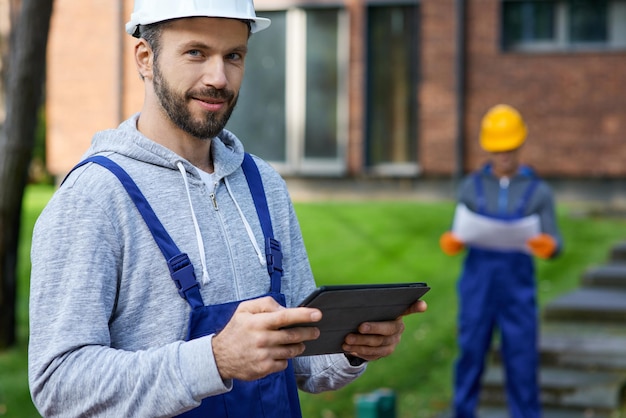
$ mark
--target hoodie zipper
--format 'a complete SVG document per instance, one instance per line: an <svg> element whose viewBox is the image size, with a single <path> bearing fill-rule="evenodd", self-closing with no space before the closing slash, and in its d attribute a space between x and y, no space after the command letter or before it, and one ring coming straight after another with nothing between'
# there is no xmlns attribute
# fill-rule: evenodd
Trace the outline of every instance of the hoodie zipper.
<svg viewBox="0 0 626 418"><path fill-rule="evenodd" d="M231 267L234 279L234 289L237 299L241 299L239 284L239 279L234 261L233 249L228 235L226 226L217 202L217 194L220 182L213 182L213 190L209 192L207 183L204 190L208 191L217 219L225 245L228 257L231 261ZM202 283L207 284L209 280L208 275L204 244L193 207L189 185L187 179L187 173L182 163L177 164L184 181L196 233L203 271L203 278ZM239 213L240 218L244 225L249 239L256 253L261 265L265 267L265 255L259 247L253 232L240 207L236 200L228 182L228 178L224 176L224 184L227 192L236 208Z"/></svg>
<svg viewBox="0 0 626 418"><path fill-rule="evenodd" d="M217 214L218 223L220 227L221 234L224 240L226 249L228 253L228 258L230 261L230 267L233 274L234 279L233 288L235 294L236 300L241 300L241 295L239 287L240 282L239 278L235 264L235 260L232 248L232 245L225 228L225 222L219 210L219 207L217 201L217 190L219 186L219 182L214 183L214 184L214 190L209 194L214 209Z"/></svg>
<svg viewBox="0 0 626 418"><path fill-rule="evenodd" d="M218 211L219 209L217 202L216 195L215 191L210 194L210 198L211 200L215 211ZM217 183L214 185L216 190L217 187Z"/></svg>

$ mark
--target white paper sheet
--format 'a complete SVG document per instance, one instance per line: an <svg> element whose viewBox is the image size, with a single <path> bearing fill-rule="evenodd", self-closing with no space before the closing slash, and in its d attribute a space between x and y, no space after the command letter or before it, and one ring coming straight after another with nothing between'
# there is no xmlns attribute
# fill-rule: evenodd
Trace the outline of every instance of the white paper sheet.
<svg viewBox="0 0 626 418"><path fill-rule="evenodd" d="M458 204L456 208L453 224L452 231L467 246L473 246L490 249L521 251L530 253L527 243L528 239L540 233L540 220L537 214L511 221L495 219L481 215L471 211L464 204Z"/></svg>

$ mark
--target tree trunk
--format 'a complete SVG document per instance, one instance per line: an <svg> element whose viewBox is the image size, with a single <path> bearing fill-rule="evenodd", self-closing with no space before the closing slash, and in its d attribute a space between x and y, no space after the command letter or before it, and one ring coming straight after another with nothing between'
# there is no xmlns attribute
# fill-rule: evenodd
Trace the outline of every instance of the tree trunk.
<svg viewBox="0 0 626 418"><path fill-rule="evenodd" d="M33 147L38 111L42 100L43 84L45 70L47 43L53 0L22 0L17 24L13 25L11 31L6 78L6 119L3 127L0 127L0 349L12 346L16 341L17 258L22 202Z"/></svg>

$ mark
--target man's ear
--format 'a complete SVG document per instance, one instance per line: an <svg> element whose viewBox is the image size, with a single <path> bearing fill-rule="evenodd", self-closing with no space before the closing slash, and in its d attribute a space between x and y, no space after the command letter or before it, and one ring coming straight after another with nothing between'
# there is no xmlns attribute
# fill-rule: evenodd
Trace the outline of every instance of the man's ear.
<svg viewBox="0 0 626 418"><path fill-rule="evenodd" d="M142 79L146 78L151 79L153 74L153 61L154 55L152 50L150 46L146 40L142 38L138 42L135 47L135 59L138 71Z"/></svg>

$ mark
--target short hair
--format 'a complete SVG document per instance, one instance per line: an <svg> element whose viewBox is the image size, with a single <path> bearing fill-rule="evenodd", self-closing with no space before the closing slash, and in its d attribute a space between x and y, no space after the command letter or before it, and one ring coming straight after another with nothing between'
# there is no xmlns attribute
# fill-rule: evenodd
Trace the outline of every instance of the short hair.
<svg viewBox="0 0 626 418"><path fill-rule="evenodd" d="M134 36L145 39L150 46L156 59L160 49L160 39L163 29L172 22L173 18L169 20L167 20L145 25L138 25L136 30ZM251 20L240 20L248 26L248 38L251 34Z"/></svg>
<svg viewBox="0 0 626 418"><path fill-rule="evenodd" d="M157 58L160 51L161 43L161 37L163 30L172 20L167 20L145 25L138 25L137 29L138 37L145 39L148 44L153 52L155 63L157 60Z"/></svg>

